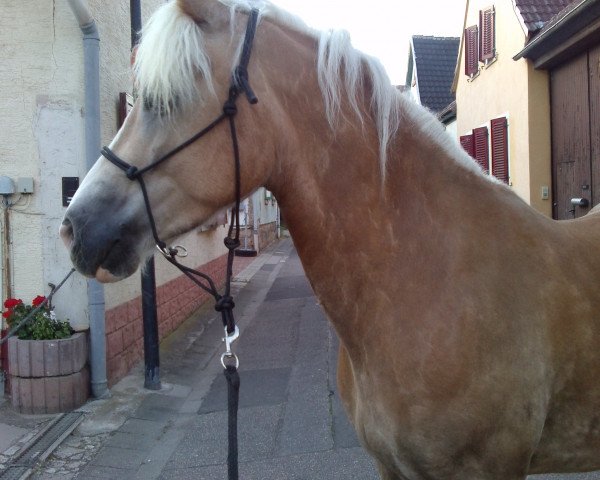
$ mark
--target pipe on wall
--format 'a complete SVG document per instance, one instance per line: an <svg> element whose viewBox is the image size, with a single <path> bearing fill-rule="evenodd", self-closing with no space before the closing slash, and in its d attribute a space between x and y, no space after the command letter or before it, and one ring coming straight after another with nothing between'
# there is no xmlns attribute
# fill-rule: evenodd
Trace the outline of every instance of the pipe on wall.
<svg viewBox="0 0 600 480"><path fill-rule="evenodd" d="M100 99L100 81L99 77L100 67L100 36L95 22L90 12L86 0L67 0L83 34L85 92L85 144L86 170L90 169L98 158L101 147ZM98 399L109 395L106 366L105 298L103 285L91 278L87 281L88 299L88 308L90 320L90 370L92 395Z"/></svg>

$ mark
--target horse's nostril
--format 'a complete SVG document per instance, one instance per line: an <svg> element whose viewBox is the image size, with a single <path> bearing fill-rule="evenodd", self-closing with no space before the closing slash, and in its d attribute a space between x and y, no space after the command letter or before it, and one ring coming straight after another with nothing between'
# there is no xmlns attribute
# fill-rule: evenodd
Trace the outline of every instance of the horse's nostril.
<svg viewBox="0 0 600 480"><path fill-rule="evenodd" d="M66 246L70 249L73 239L73 227L70 221L65 218L62 223L59 230L59 234Z"/></svg>

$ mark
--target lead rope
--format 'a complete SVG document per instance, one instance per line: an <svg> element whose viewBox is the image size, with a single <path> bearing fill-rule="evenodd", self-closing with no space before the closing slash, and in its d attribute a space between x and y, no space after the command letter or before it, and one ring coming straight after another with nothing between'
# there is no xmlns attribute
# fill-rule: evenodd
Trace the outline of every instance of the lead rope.
<svg viewBox="0 0 600 480"><path fill-rule="evenodd" d="M234 72L227 100L224 104L222 113L209 125L192 137L147 166L140 169L125 162L107 147L103 148L101 152L104 157L123 171L131 181L137 180L141 188L153 236L158 249L168 261L176 267L199 287L215 298L215 310L221 313L225 334L226 351L222 354L221 359L228 386L228 472L229 480L238 480L238 457L237 422L240 380L238 372L239 358L231 351L231 345L239 336L239 329L236 325L233 313L234 303L231 293L231 281L233 273L234 250L240 246L240 223L239 218L241 198L241 169L239 148L234 117L237 113L236 100L243 92L250 104L256 104L258 100L250 85L247 70L251 54L259 13L257 9L251 9L249 16L240 61ZM232 211L228 232L224 242L228 252L225 285L223 295L219 293L213 280L206 274L180 264L175 257L181 256L182 247L169 247L159 237L143 175L198 140L211 131L225 119L229 119L230 132L232 141L235 175L235 205Z"/></svg>

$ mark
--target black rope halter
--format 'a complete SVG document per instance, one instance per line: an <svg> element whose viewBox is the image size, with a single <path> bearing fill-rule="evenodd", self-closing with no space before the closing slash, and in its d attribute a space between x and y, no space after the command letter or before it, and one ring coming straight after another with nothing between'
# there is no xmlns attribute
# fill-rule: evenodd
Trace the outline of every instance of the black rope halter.
<svg viewBox="0 0 600 480"><path fill-rule="evenodd" d="M133 181L137 180L141 188L153 236L159 250L167 260L179 269L198 286L214 297L216 302L215 309L222 314L223 323L229 335L233 334L235 330L235 321L233 315L233 309L235 305L231 296L231 288L232 268L234 257L234 250L240 246L240 227L239 218L241 195L240 160L239 148L235 124L235 117L237 113L237 99L243 92L250 104L256 104L258 99L250 86L248 75L248 69L259 13L257 9L252 9L249 16L240 61L232 76L228 97L223 106L222 113L212 122L196 134L145 167L139 168L128 163L120 158L111 150L105 146L101 152L106 159L125 172L127 178ZM177 261L176 257L179 252L178 248L170 248L159 236L143 174L152 170L206 135L228 118L233 150L235 174L235 200L228 232L224 242L228 252L225 287L222 296L218 291L213 280L206 274L183 265Z"/></svg>
<svg viewBox="0 0 600 480"><path fill-rule="evenodd" d="M126 162L105 146L101 152L104 157L123 171L131 181L137 180L141 188L153 236L157 246L166 259L180 270L198 286L214 297L216 303L214 308L221 314L225 332L226 353L222 355L221 360L225 369L225 376L228 383L228 475L230 480L238 480L237 414L240 382L237 370L239 359L230 351L230 344L237 338L238 332L233 314L234 302L231 293L231 281L233 273L234 250L240 246L240 228L239 217L241 196L240 154L234 118L237 113L237 99L243 92L250 104L256 104L258 99L250 86L247 70L251 54L259 13L257 9L252 9L249 16L240 61L232 76L228 97L223 106L222 112L212 123L184 142L145 167L138 168ZM235 202L227 235L224 242L228 252L225 286L223 294L219 293L213 280L206 274L180 264L176 258L180 250L169 246L159 237L146 186L144 181L143 174L155 168L207 134L226 119L229 121L233 151L235 174ZM234 365L225 363L226 358L235 360Z"/></svg>

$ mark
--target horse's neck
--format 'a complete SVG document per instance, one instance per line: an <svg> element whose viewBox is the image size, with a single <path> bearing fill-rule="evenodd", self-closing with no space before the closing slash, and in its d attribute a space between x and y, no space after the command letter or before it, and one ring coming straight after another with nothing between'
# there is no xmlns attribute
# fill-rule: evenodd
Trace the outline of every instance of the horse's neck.
<svg viewBox="0 0 600 480"><path fill-rule="evenodd" d="M370 300L357 301L368 294L369 286L388 281L390 262L400 249L415 250L423 243L433 227L431 223L415 228L419 216L423 214L423 202L428 199L423 196L436 193L427 191L429 182L436 183L444 168L433 171L433 162L427 159L443 150L430 141L416 139L409 125L404 125L391 145L385 182L381 175L378 156L378 141L373 129L343 128L321 145L315 144L315 137L310 140L310 152L300 157L290 158L286 164L285 181L279 184L276 191L285 223L289 228L309 278L332 320L337 314L347 322L355 313L359 303L368 304ZM373 298L375 302L386 300Z"/></svg>

